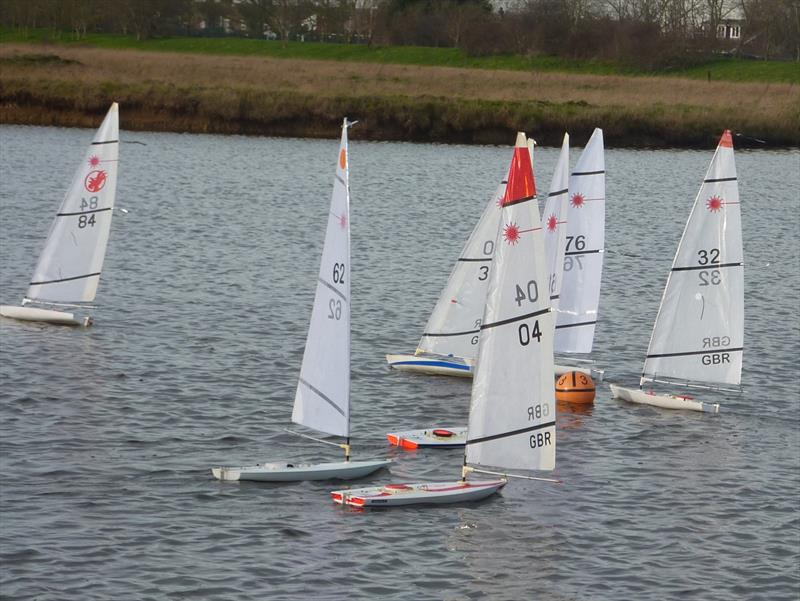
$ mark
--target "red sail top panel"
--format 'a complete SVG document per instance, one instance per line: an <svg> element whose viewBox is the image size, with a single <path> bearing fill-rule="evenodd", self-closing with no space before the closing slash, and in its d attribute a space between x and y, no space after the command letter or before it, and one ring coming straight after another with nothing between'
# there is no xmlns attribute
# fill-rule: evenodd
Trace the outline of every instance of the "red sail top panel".
<svg viewBox="0 0 800 601"><path fill-rule="evenodd" d="M517 138L505 193L501 205L505 206L531 198L536 195L536 190L531 158L525 139L524 134L519 133Z"/></svg>

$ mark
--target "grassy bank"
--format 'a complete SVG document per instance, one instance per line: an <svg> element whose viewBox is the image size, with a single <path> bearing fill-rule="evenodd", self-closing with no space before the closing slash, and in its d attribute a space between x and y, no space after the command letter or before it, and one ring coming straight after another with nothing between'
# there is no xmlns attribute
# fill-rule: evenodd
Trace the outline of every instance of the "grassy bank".
<svg viewBox="0 0 800 601"><path fill-rule="evenodd" d="M103 49L78 45L55 46L8 44L0 45L0 122L93 127L113 99L120 102L123 129L295 136L335 137L342 115L363 121L354 136L365 139L507 144L517 129L531 132L540 143L555 145L567 129L576 141L585 140L594 126L603 126L608 146L711 146L726 126L775 146L800 145L800 87L790 84L676 79L669 77L631 77L344 62Z"/></svg>
<svg viewBox="0 0 800 601"><path fill-rule="evenodd" d="M555 72L595 75L666 76L741 82L756 81L800 84L800 66L797 62L765 61L729 58L720 58L699 63L690 67L669 69L655 72L638 69L609 61L591 60L571 60L553 57L530 57L514 55L469 57L461 49L402 46L391 47L311 42L286 42L229 37L223 38L184 37L138 40L131 36L98 34L88 34L79 40L67 33L41 29L22 31L0 30L0 43L24 43L74 45L108 49L118 49L231 56L252 56L287 59L320 60L423 66L433 66L476 69Z"/></svg>

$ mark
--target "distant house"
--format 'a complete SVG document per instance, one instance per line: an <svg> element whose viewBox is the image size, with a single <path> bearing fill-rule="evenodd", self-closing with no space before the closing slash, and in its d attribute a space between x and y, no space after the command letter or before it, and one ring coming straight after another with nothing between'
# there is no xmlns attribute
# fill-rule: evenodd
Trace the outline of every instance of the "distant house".
<svg viewBox="0 0 800 601"><path fill-rule="evenodd" d="M716 25L716 35L717 39L724 40L739 41L742 36L742 30L745 23L744 19L724 19Z"/></svg>

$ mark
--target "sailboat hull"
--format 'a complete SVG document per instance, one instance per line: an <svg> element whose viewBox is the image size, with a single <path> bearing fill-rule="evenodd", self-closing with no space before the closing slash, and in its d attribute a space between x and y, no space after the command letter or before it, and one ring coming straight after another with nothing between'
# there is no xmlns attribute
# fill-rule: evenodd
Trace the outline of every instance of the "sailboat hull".
<svg viewBox="0 0 800 601"><path fill-rule="evenodd" d="M223 481L238 481L242 480L253 481L280 482L306 481L340 479L347 480L364 477L389 465L392 460L378 460L374 461L350 461L331 463L307 464L268 463L242 467L216 467L211 470L214 477Z"/></svg>
<svg viewBox="0 0 800 601"><path fill-rule="evenodd" d="M338 504L359 507L388 507L423 504L445 504L471 502L482 500L497 492L506 484L507 480L501 479L489 481L446 482L432 483L398 484L358 489L332 491L331 495L334 502Z"/></svg>
<svg viewBox="0 0 800 601"><path fill-rule="evenodd" d="M612 395L616 398L630 402L640 404L644 404L669 409L690 410L695 411L715 413L719 413L719 404L704 403L685 396L656 394L651 391L646 391L639 389L634 389L626 388L609 383Z"/></svg>
<svg viewBox="0 0 800 601"><path fill-rule="evenodd" d="M443 449L463 447L466 442L467 428L462 426L453 428L440 427L425 429L391 433L387 434L388 441L393 445L408 449L427 448L436 448Z"/></svg>
<svg viewBox="0 0 800 601"><path fill-rule="evenodd" d="M73 313L29 307L19 306L0 306L0 316L25 321L43 322L56 325L85 326L91 325L91 318L76 319Z"/></svg>
<svg viewBox="0 0 800 601"><path fill-rule="evenodd" d="M433 375L444 375L460 377L473 377L473 366L472 361L457 357L438 355L422 355L388 354L386 358L388 365L392 368L398 370Z"/></svg>
<svg viewBox="0 0 800 601"><path fill-rule="evenodd" d="M389 367L397 370L432 375L441 375L472 378L474 374L474 361L458 357L435 355L387 354L386 359ZM555 378L572 371L577 371L589 375L597 381L602 381L604 372L601 370L590 368L565 365L555 365L554 373Z"/></svg>

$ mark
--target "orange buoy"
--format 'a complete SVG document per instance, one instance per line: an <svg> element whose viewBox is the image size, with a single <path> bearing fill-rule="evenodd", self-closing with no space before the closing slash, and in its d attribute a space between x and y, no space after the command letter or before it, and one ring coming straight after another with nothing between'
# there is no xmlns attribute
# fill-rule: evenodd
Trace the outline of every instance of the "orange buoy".
<svg viewBox="0 0 800 601"><path fill-rule="evenodd" d="M593 403L596 391L593 379L589 375L579 371L572 371L562 375L557 381L555 387L555 395L557 400L571 403L580 404Z"/></svg>

